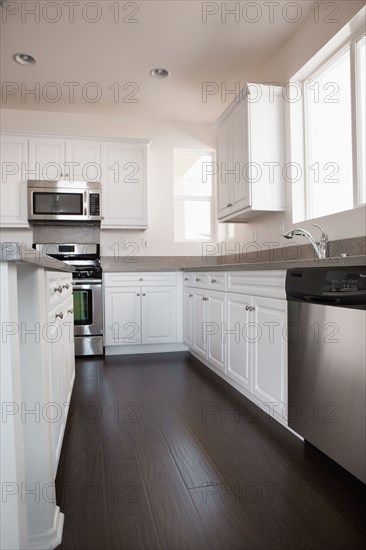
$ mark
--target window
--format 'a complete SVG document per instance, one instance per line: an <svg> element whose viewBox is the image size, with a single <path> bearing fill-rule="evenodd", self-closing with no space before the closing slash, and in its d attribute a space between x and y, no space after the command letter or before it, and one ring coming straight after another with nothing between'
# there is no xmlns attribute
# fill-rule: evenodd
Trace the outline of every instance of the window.
<svg viewBox="0 0 366 550"><path fill-rule="evenodd" d="M209 151L203 151L180 149L174 149L174 184L175 206L174 210L175 228L175 241L208 241L214 239L213 228L214 224L213 207L213 153Z"/></svg>
<svg viewBox="0 0 366 550"><path fill-rule="evenodd" d="M292 161L300 159L301 171L301 181L294 179L293 198L293 222L321 217L357 207L366 201L365 178L365 61L365 42L364 29L344 39L346 30L342 29L339 34L301 70L291 81L291 85L296 85L301 92L301 101L291 103L291 134L296 143L292 147L293 156ZM360 19L360 13L355 17Z"/></svg>

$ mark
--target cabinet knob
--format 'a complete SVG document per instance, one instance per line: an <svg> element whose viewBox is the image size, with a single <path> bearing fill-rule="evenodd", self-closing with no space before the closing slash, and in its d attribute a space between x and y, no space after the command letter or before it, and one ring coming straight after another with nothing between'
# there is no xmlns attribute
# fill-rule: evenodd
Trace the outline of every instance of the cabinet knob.
<svg viewBox="0 0 366 550"><path fill-rule="evenodd" d="M73 309L72 308L68 310L69 315L70 314L73 314Z"/></svg>
<svg viewBox="0 0 366 550"><path fill-rule="evenodd" d="M201 280L198 278L195 279L197 283L198 282Z"/></svg>
<svg viewBox="0 0 366 550"><path fill-rule="evenodd" d="M216 279L212 279L211 282L214 284L217 282Z"/></svg>
<svg viewBox="0 0 366 550"><path fill-rule="evenodd" d="M69 289L69 285L70 286L67 282L67 284L62 286L62 288Z"/></svg>
<svg viewBox="0 0 366 550"><path fill-rule="evenodd" d="M251 306L251 311L256 311L254 310L256 309L254 305L252 308Z"/></svg>
<svg viewBox="0 0 366 550"><path fill-rule="evenodd" d="M137 293L138 298L140 295L140 293Z"/></svg>
<svg viewBox="0 0 366 550"><path fill-rule="evenodd" d="M189 281L189 278L187 277L184 278L185 281Z"/></svg>
<svg viewBox="0 0 366 550"><path fill-rule="evenodd" d="M146 293L143 293L142 296L146 296Z"/></svg>
<svg viewBox="0 0 366 550"><path fill-rule="evenodd" d="M250 311L250 306L248 305L246 305L245 309L247 310L245 311Z"/></svg>
<svg viewBox="0 0 366 550"><path fill-rule="evenodd" d="M62 288L64 288L60 285L59 287L55 287L54 290L54 292L58 292L62 293Z"/></svg>
<svg viewBox="0 0 366 550"><path fill-rule="evenodd" d="M233 203L229 203L228 202L227 207L232 207L233 205Z"/></svg>
<svg viewBox="0 0 366 550"><path fill-rule="evenodd" d="M189 294L189 298L192 298L193 296L193 294Z"/></svg>
<svg viewBox="0 0 366 550"><path fill-rule="evenodd" d="M63 319L64 316L62 312L59 313L55 315L55 319L56 319L58 318Z"/></svg>

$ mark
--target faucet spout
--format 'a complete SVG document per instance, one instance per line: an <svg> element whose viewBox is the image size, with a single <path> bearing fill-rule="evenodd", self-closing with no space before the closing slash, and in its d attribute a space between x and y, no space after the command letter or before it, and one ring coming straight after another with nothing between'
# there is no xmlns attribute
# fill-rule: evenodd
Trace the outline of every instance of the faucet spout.
<svg viewBox="0 0 366 550"><path fill-rule="evenodd" d="M317 254L319 259L323 259L328 257L329 253L329 247L328 236L326 232L317 224L312 224L321 229L322 233L321 237L319 242L317 242L310 232L302 228L296 228L287 232L283 236L284 238L289 239L293 238L295 236L302 236L308 239L310 243L311 243Z"/></svg>

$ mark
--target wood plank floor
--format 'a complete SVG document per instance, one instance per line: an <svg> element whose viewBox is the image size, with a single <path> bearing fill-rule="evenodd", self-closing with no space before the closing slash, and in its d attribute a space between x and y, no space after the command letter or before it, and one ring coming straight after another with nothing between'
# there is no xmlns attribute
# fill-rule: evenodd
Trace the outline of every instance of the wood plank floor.
<svg viewBox="0 0 366 550"><path fill-rule="evenodd" d="M185 353L79 359L76 366L76 378L56 482L57 501L65 517L63 540L58 550L177 550L354 549L363 548L366 542L366 493L363 485L310 445L306 445L252 404L198 361Z"/></svg>

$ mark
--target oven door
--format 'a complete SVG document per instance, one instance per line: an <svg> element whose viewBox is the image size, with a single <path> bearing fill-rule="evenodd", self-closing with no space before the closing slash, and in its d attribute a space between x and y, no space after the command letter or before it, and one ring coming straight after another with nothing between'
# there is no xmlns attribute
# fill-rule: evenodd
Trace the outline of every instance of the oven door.
<svg viewBox="0 0 366 550"><path fill-rule="evenodd" d="M74 281L73 293L74 311L74 335L78 336L103 335L102 282L94 283L81 283L77 281Z"/></svg>

